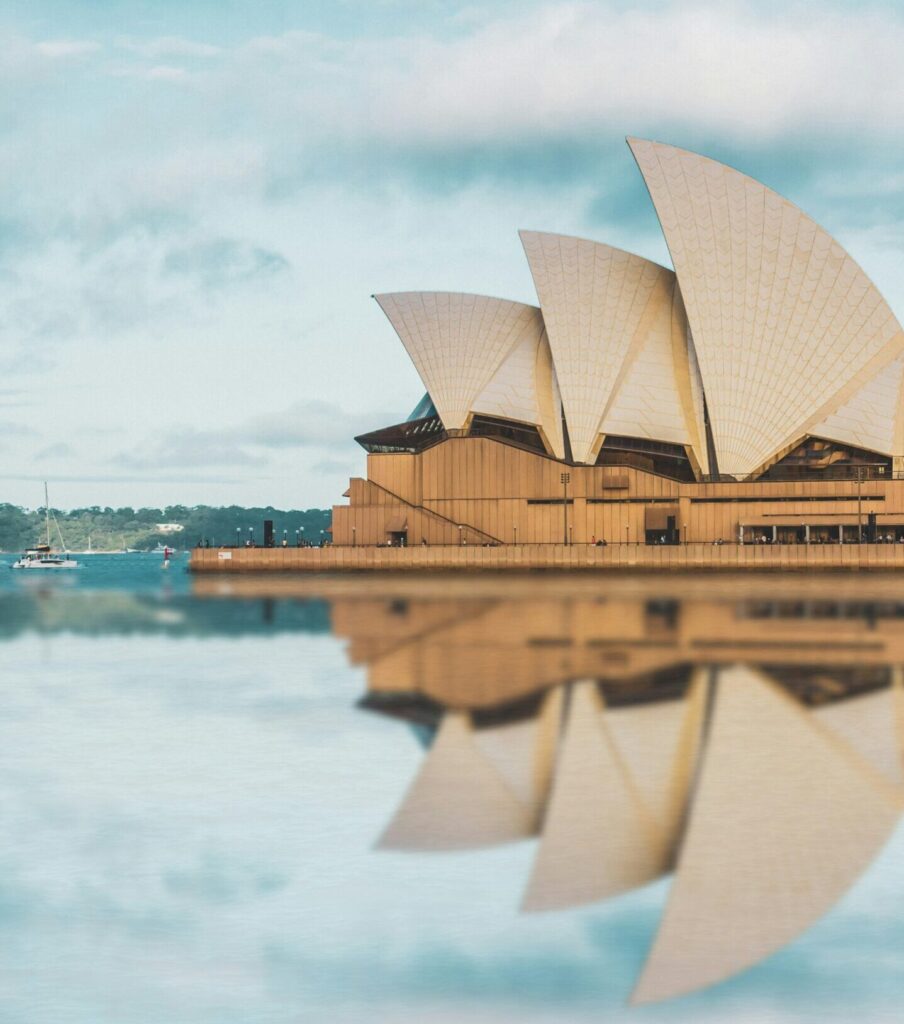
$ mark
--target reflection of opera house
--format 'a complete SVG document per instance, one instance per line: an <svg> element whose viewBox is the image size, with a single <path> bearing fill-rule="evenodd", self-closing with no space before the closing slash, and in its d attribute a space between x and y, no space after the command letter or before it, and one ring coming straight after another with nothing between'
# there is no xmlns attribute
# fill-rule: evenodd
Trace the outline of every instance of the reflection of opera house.
<svg viewBox="0 0 904 1024"><path fill-rule="evenodd" d="M334 631L349 638L351 659L367 665L369 690L364 706L414 724L428 749L379 842L381 849L438 853L533 839L536 846L521 905L525 911L561 909L608 899L674 872L667 904L634 995L638 1003L664 999L706 987L751 966L790 942L832 907L875 857L898 823L904 803L902 660L904 656L904 604L875 596L826 599L798 593L778 601L757 595L662 599L653 593L611 598L552 584L521 593L420 598L395 587L393 596L333 598Z"/></svg>
<svg viewBox="0 0 904 1024"><path fill-rule="evenodd" d="M629 140L662 226L676 271L597 242L526 230L521 235L540 307L474 295L426 292L376 296L422 377L427 394L409 420L358 437L368 453L367 479L352 479L347 504L334 509L333 542L338 546L593 543L680 544L698 542L813 545L860 541L880 544L904 540L904 332L878 291L838 243L791 203L739 171L669 145Z"/></svg>

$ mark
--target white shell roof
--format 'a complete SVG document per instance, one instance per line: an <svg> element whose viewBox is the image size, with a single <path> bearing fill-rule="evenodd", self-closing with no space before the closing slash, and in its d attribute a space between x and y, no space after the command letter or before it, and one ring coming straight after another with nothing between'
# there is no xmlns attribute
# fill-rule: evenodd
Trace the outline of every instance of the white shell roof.
<svg viewBox="0 0 904 1024"><path fill-rule="evenodd" d="M628 139L653 201L674 262L699 358L720 472L740 477L749 476L768 465L771 459L847 399L852 384L863 384L904 347L904 334L887 304L857 264L832 237L795 206L755 180L716 161L660 143Z"/></svg>
<svg viewBox="0 0 904 1024"><path fill-rule="evenodd" d="M622 400L618 413L640 423L641 437L654 437L662 430L682 443L691 443L679 400L672 361L669 357L656 371L657 380L643 381L641 372L630 377L630 391L619 394L633 364L650 344L654 362L657 352L670 351L674 273L645 259L600 243L562 235L522 231L521 237L543 311L561 393L573 456L576 462L593 463L600 445L608 412L617 396ZM663 385L670 397L667 405L657 407L657 422L647 422L656 391L661 396ZM644 359L649 370L651 358Z"/></svg>
<svg viewBox="0 0 904 1024"><path fill-rule="evenodd" d="M810 428L809 434L890 455L900 454L904 449L900 439L902 424L902 386L904 382L904 357L899 357L881 371L834 412Z"/></svg>
<svg viewBox="0 0 904 1024"><path fill-rule="evenodd" d="M375 296L405 346L446 428L457 429L464 426L476 400L512 350L526 340L538 346L543 330L543 318L536 307L500 299L468 294L439 292L405 292Z"/></svg>
<svg viewBox="0 0 904 1024"><path fill-rule="evenodd" d="M593 464L607 433L684 445L699 472L710 473L704 415L705 400L719 473L754 479L808 434L890 455L904 455L904 332L876 288L839 244L794 205L755 180L714 160L660 143L628 139L660 219L677 273L642 258L594 241L541 232L520 232L541 307L477 295L441 292L405 292L375 296L406 347L447 430L464 428L474 412L538 426L552 454L564 458L563 413L575 462Z"/></svg>
<svg viewBox="0 0 904 1024"><path fill-rule="evenodd" d="M538 338L531 332L525 332L515 344L487 385L472 403L472 411L535 425L541 428L554 454L560 458L564 457L561 402L549 345L546 334L543 330Z"/></svg>
<svg viewBox="0 0 904 1024"><path fill-rule="evenodd" d="M677 282L672 280L670 297L660 306L645 341L627 366L622 382L614 394L600 424L602 433L638 437L683 445L692 448L700 464L705 463L706 451L701 388L691 375L700 378L696 362L691 362L688 341L688 330Z"/></svg>

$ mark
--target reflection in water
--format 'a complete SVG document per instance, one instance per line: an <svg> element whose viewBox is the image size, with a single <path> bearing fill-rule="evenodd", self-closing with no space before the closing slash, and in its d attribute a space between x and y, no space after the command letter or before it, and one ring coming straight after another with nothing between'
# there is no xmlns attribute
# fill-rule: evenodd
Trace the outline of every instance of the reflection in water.
<svg viewBox="0 0 904 1024"><path fill-rule="evenodd" d="M32 683L5 689L6 845L1 850L8 893L28 896L29 886L7 864L18 859L81 894L91 878L138 916L132 962L153 965L161 947L141 929L149 911L193 922L182 937L164 937L180 964L241 963L252 973L277 942L288 975L324 992L323 1020L355 984L359 1019L435 1019L421 1009L424 986L458 1012L491 991L512 1002L511 1020L575 1019L574 989L594 1016L636 979L635 1002L664 1000L737 974L789 942L834 905L871 862L900 817L902 794L904 616L899 579L826 577L508 578L479 577L196 580L191 594L89 592L0 594L0 640ZM831 936L833 964L846 942L867 944L866 968L846 994L848 1004L882 988L883 953L897 937L870 926ZM657 878L669 879L669 898L644 966L634 952L660 888L599 913L568 914L640 889ZM109 910L100 911L101 939L78 898L53 913L79 923L72 948L107 966ZM51 949L30 917L14 919L31 970L36 950ZM143 847L147 876L161 879L150 897L121 865ZM826 1018L815 992L831 983L833 966L810 975L811 1020ZM777 1000L785 957L773 971L747 976ZM381 998L408 999L412 984L411 1016L372 1011ZM399 946L411 951L410 974L396 972L381 951ZM556 1016L533 1016L532 998L551 994ZM237 908L224 863L252 895ZM220 975L215 976L212 1017L171 1014L185 1020L220 1019ZM520 901L507 895L512 880L521 895L518 924L497 912ZM366 671L365 716L349 711ZM347 672L329 632L342 640L358 673ZM391 719L413 730L424 749L412 751ZM681 1004L653 1011L659 1019L684 1019ZM607 941L586 945L583 929L592 925ZM440 854L494 847L486 858ZM242 1020L253 1019L254 992L241 1007ZM373 840L400 856L369 854ZM81 822L96 823L90 843L80 834ZM466 905L461 884L482 892ZM260 879L283 879L275 896ZM21 784L23 764L40 783Z"/></svg>
<svg viewBox="0 0 904 1024"><path fill-rule="evenodd" d="M235 637L298 631L324 633L329 632L329 608L325 602L314 599L276 601L266 597L248 597L214 603L201 601L186 595L128 593L115 591L75 591L46 586L23 593L0 593L0 641L9 640L33 632L43 635L72 634L89 636L166 635L173 637Z"/></svg>
<svg viewBox="0 0 904 1024"><path fill-rule="evenodd" d="M842 896L887 841L903 809L904 607L856 588L834 601L797 596L725 595L653 598L643 585L633 594L556 593L556 585L501 584L474 597L419 596L409 582L391 597L333 596L333 629L348 639L351 660L367 664L369 687L364 706L429 728L432 737L418 772L378 842L382 849L417 851L458 850L536 838L536 850L523 895L523 911L548 911L608 899L674 872L668 904L634 994L635 1003L662 1000L709 986L749 967L793 940Z"/></svg>

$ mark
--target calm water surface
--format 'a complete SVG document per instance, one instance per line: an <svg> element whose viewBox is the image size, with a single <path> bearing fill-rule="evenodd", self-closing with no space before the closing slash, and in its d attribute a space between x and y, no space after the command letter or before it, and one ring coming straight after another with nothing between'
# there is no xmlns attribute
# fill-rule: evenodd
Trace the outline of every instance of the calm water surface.
<svg viewBox="0 0 904 1024"><path fill-rule="evenodd" d="M904 835L900 828L904 593L896 581L848 578L667 581L539 577L516 581L491 578L192 581L176 563L164 574L158 556L94 556L69 579L27 579L0 566L0 1021L7 1024L283 1024L291 1022L830 1021L898 1021L904 997Z"/></svg>

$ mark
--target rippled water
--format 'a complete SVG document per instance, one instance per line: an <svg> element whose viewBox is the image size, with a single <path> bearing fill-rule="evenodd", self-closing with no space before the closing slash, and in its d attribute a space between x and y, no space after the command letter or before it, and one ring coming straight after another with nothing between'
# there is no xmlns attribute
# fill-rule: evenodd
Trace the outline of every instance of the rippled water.
<svg viewBox="0 0 904 1024"><path fill-rule="evenodd" d="M899 582L878 577L628 578L580 576L192 580L177 563L164 573L158 556L95 556L70 579L25 580L0 565L0 1019L6 1024L286 1024L298 1021L831 1021L901 1019L904 839L901 831L904 611Z"/></svg>

